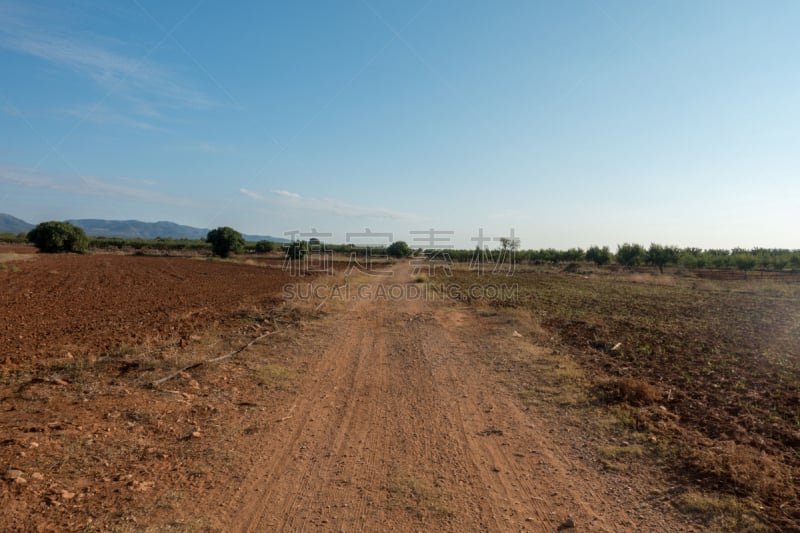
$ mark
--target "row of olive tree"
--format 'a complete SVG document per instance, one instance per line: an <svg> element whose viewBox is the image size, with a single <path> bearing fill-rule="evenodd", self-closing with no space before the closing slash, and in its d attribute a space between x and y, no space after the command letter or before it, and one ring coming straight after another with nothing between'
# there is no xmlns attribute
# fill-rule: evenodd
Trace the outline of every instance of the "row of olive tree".
<svg viewBox="0 0 800 533"><path fill-rule="evenodd" d="M656 267L662 272L668 265L675 265L687 268L734 268L745 270L756 268L781 271L788 267L794 270L800 269L800 250L754 248L750 250L739 248L731 250L688 248L683 248L652 243L648 249L639 244L625 243L617 246L616 253L612 253L608 246L592 246L586 250L575 248L564 250L551 249L521 250L515 252L515 258L518 263L548 264L590 262L600 266L614 263L626 267L649 265ZM454 261L469 261L480 251L474 250L452 250L448 252Z"/></svg>
<svg viewBox="0 0 800 533"><path fill-rule="evenodd" d="M757 248L749 250L738 248L730 250L715 249L705 250L697 248L680 248L673 246L665 246L653 243L648 250L637 244L627 244L619 245L616 255L616 262L621 265L630 267L642 264L656 265L662 273L665 266L670 265L677 265L687 268L734 268L745 271L751 270L757 267L761 269L781 271L788 267L794 270L800 269L800 250L774 249Z"/></svg>
<svg viewBox="0 0 800 533"><path fill-rule="evenodd" d="M746 271L756 268L782 270L789 267L793 270L800 270L800 250L755 248L750 250L735 248L731 250L717 249L681 248L652 243L648 249L638 244L625 243L618 246L614 255L607 246L592 246L585 251L579 247L566 250L546 249L513 251L518 262L541 263L592 262L599 266L607 265L615 262L621 266L630 267L646 264L657 267L661 273L667 265L678 265L688 268L735 268ZM68 252L81 253L87 251L90 244L122 245L129 244L128 240L100 239L89 239L81 228L67 222L50 221L41 223L27 233L26 239L43 252L50 253ZM215 256L225 257L245 252L246 244L242 234L230 227L225 226L209 231L205 239ZM399 258L411 255L414 251L403 241L396 241L386 248L387 255ZM454 261L470 261L478 250L449 250L448 254ZM294 258L302 257L304 250L303 243L295 242L288 246L287 253ZM254 252L263 253L273 251L275 244L268 241L260 241L254 245ZM159 243L161 247L192 247L191 241L165 241ZM347 252L352 250L351 245L327 246L333 251Z"/></svg>
<svg viewBox="0 0 800 533"><path fill-rule="evenodd" d="M0 233L0 242L5 243L13 244L24 243L28 242L27 239L27 232L23 232L15 234L6 232L4 233Z"/></svg>
<svg viewBox="0 0 800 533"><path fill-rule="evenodd" d="M757 268L781 271L788 267L794 270L800 269L800 250L774 249L757 248L749 250L738 248L731 250L713 249L705 250L697 248L681 248L674 246L666 246L654 243L647 249L638 244L626 243L618 246L616 254L612 254L607 247L593 246L587 250L585 259L598 265L608 264L614 261L621 266L632 267L644 264L655 266L662 272L665 266L676 265L688 268L735 268L746 271Z"/></svg>
<svg viewBox="0 0 800 533"><path fill-rule="evenodd" d="M210 250L211 246L206 240L181 238L163 238L159 237L146 239L142 238L104 237L89 237L89 249L123 250L127 249L140 250L148 249L155 250L196 251L203 251Z"/></svg>
<svg viewBox="0 0 800 533"><path fill-rule="evenodd" d="M641 265L651 265L663 272L665 267L673 265L689 268L735 268L747 271L756 268L781 271L788 267L794 270L800 270L800 250L774 249L763 249L759 248L748 250L737 248L731 250L688 248L683 248L652 243L648 249L639 244L625 243L617 246L616 253L612 253L608 246L592 246L586 250L579 248L572 248L567 250L547 249L513 251L515 261L519 263L540 264L552 264L590 262L600 266L614 263L626 267L635 267ZM500 249L487 252L476 249L455 249L445 251L454 262L469 262L478 257L499 253ZM427 253L436 252L427 249Z"/></svg>
<svg viewBox="0 0 800 533"><path fill-rule="evenodd" d="M653 243L648 250L640 245L626 243L617 247L616 259L618 264L629 267L635 266L644 263L658 267L659 271L662 273L665 266L677 263L681 251L677 247L671 246L665 246Z"/></svg>

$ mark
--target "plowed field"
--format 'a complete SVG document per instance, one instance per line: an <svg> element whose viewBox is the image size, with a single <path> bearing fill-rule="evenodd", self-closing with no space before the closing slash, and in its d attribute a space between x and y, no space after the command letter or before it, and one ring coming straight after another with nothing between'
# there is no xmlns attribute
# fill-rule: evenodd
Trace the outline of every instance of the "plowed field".
<svg viewBox="0 0 800 533"><path fill-rule="evenodd" d="M191 335L218 322L230 322L238 310L276 300L281 286L291 278L279 270L222 262L182 258L109 255L36 255L35 259L17 263L16 272L9 269L0 273L0 363L7 365L30 364L43 357L62 357L69 352L75 355L97 355L134 346L170 342L186 343Z"/></svg>
<svg viewBox="0 0 800 533"><path fill-rule="evenodd" d="M651 435L605 430L618 420L589 402L584 389L591 384L570 353L528 311L434 296L418 298L423 287L406 261L390 266L392 276L373 276L290 278L278 269L209 260L101 255L36 256L2 270L0 401L0 529L11 531L644 531L700 531L699 521L679 510L680 489L649 461L639 438L649 442ZM293 300L281 300L281 287L291 281ZM740 523L756 524L746 509Z"/></svg>

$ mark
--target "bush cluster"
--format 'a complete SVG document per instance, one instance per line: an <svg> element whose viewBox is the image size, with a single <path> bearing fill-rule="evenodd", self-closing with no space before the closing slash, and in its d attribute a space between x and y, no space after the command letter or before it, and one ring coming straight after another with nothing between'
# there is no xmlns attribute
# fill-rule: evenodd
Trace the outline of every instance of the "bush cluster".
<svg viewBox="0 0 800 533"><path fill-rule="evenodd" d="M48 253L62 253L67 252L82 253L88 250L89 241L83 229L67 222L50 221L41 223L32 229L27 235L27 240L35 245L41 252Z"/></svg>
<svg viewBox="0 0 800 533"><path fill-rule="evenodd" d="M271 252L274 248L274 244L272 242L265 240L261 240L256 243L254 249L255 253L267 253Z"/></svg>
<svg viewBox="0 0 800 533"><path fill-rule="evenodd" d="M225 258L233 254L243 253L245 246L245 241L241 234L233 228L225 226L217 228L208 232L206 241L211 244L213 254Z"/></svg>
<svg viewBox="0 0 800 533"><path fill-rule="evenodd" d="M396 241L388 246L386 250L388 255L391 257L400 258L409 256L413 253L411 249L406 242L402 241Z"/></svg>
<svg viewBox="0 0 800 533"><path fill-rule="evenodd" d="M134 238L108 237L89 237L89 247L95 249L120 249L131 248L135 250L149 249L154 250L204 251L212 249L210 244L204 240L194 239L186 239L156 238L152 239Z"/></svg>

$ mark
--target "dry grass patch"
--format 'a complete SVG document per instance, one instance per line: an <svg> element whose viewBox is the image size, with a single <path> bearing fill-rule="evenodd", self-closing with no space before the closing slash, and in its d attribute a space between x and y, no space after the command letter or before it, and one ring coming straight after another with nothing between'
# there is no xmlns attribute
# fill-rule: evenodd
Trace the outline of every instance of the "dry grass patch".
<svg viewBox="0 0 800 533"><path fill-rule="evenodd" d="M33 259L37 256L34 254L23 254L12 252L5 252L0 254L0 262L2 264L14 261L24 261Z"/></svg>
<svg viewBox="0 0 800 533"><path fill-rule="evenodd" d="M598 450L601 462L606 469L616 471L624 471L628 469L628 463L632 460L642 457L644 454L644 448L639 445L631 444L619 446L615 445L602 446Z"/></svg>
<svg viewBox="0 0 800 533"><path fill-rule="evenodd" d="M749 506L741 500L733 496L698 492L699 491L687 491L679 496L677 506L684 512L695 515L708 525L712 530L723 531L756 532L766 532L771 530L768 526L761 522L753 515Z"/></svg>
<svg viewBox="0 0 800 533"><path fill-rule="evenodd" d="M290 389L297 375L296 370L283 365L267 363L259 366L256 371L256 378L260 385L271 389L282 390L286 390Z"/></svg>
<svg viewBox="0 0 800 533"><path fill-rule="evenodd" d="M750 446L737 444L729 440L708 448L695 450L691 455L691 464L713 479L721 481L741 493L756 495L766 499L779 499L787 501L797 501L797 489L793 480L784 468L771 456Z"/></svg>
<svg viewBox="0 0 800 533"><path fill-rule="evenodd" d="M578 406L586 403L585 384L585 374L582 368L569 356L555 353L551 350L541 349L534 346L530 346L528 359L519 361L520 366L526 366L528 371L533 371L531 383L527 389L519 393L520 398L528 405Z"/></svg>
<svg viewBox="0 0 800 533"><path fill-rule="evenodd" d="M651 419L648 413L645 409L639 408L624 403L617 405L612 405L607 409L615 423L623 432L632 433L646 433L651 431L652 427Z"/></svg>
<svg viewBox="0 0 800 533"><path fill-rule="evenodd" d="M441 492L426 481L417 477L407 476L398 476L390 479L387 486L389 494L389 507L394 509L401 508L409 512L419 520L423 520L429 517L438 518L446 518L452 516L453 512L443 505Z"/></svg>
<svg viewBox="0 0 800 533"><path fill-rule="evenodd" d="M613 379L601 382L596 385L594 389L599 398L610 404L624 403L635 406L641 406L653 403L660 398L660 394L656 388L644 381L632 378L624 378L620 379Z"/></svg>
<svg viewBox="0 0 800 533"><path fill-rule="evenodd" d="M610 459L642 457L644 454L644 450L642 446L633 444L635 445L626 445L618 446L614 445L610 446L604 446L599 449L600 456Z"/></svg>

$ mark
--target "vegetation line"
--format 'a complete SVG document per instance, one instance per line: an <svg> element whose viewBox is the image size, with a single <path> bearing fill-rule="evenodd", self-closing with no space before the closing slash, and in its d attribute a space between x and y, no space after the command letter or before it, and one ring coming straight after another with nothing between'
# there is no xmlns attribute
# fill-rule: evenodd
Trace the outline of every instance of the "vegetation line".
<svg viewBox="0 0 800 533"><path fill-rule="evenodd" d="M669 265L692 269L712 268L717 269L792 271L800 271L800 249L761 248L705 249L652 243L648 248L636 243L619 244L615 254L606 246L592 246L587 249L571 248L567 250L547 249L519 249L519 243L504 239L500 250L462 249L450 249L442 256L455 262L471 262L477 259L510 257L516 263L549 264L589 262L601 266L615 263L625 268L646 265L657 267L661 273ZM286 257L301 259L311 245L324 246L325 251L349 255L360 250L349 244L323 244L316 242L294 241L290 243L274 243L269 241L245 242L243 235L231 227L220 227L210 231L205 240L161 238L151 239L104 237L87 237L82 229L67 222L50 221L40 224L29 232L16 234L0 233L0 243L34 243L41 252L86 252L92 250L115 250L141 252L145 250L180 251L211 254L222 257L239 254L266 254L276 250L283 251ZM436 256L441 250L412 249L403 241L397 241L386 246L367 246L373 254L399 258L415 254L419 256Z"/></svg>

